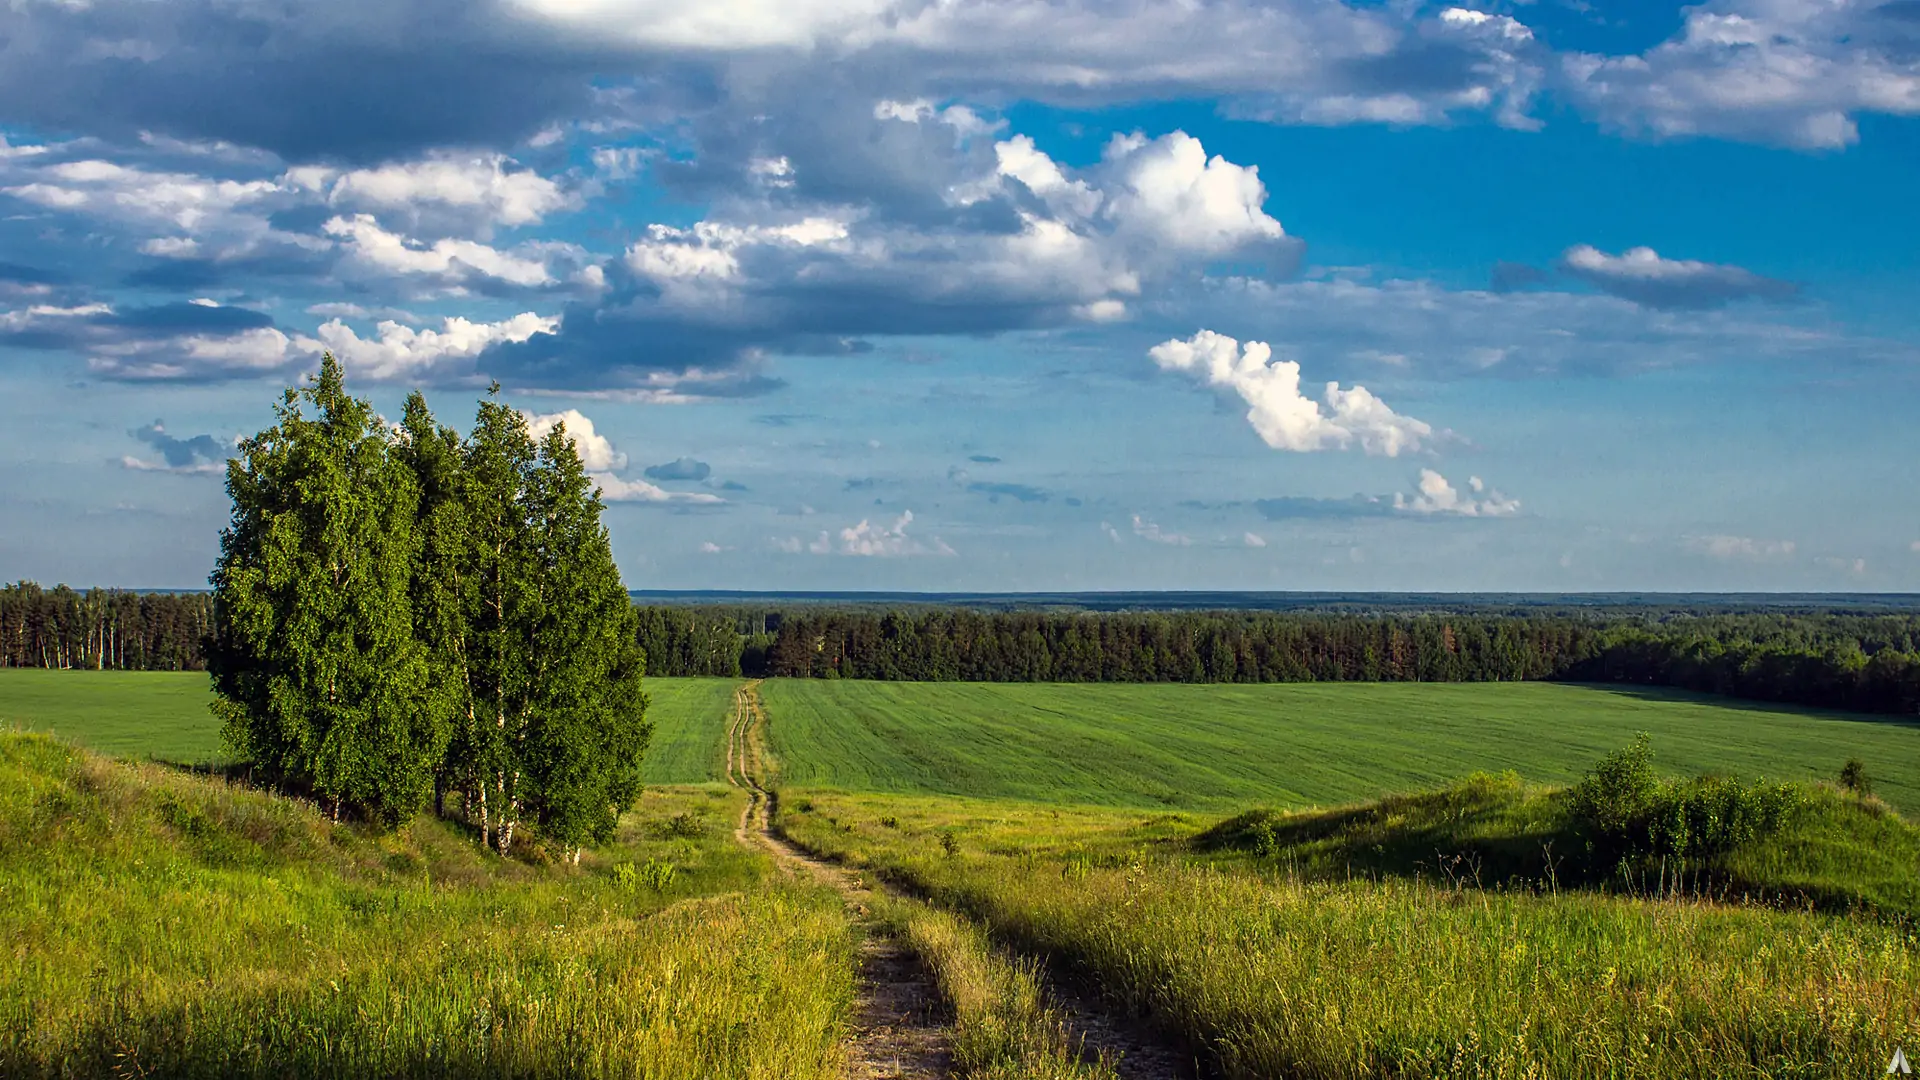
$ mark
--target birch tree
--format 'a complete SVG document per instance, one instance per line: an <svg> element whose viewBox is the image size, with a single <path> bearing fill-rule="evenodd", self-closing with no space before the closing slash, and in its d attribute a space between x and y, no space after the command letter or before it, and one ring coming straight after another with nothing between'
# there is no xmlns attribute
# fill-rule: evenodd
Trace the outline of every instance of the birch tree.
<svg viewBox="0 0 1920 1080"><path fill-rule="evenodd" d="M497 384L480 404L473 429L462 452L465 521L473 558L473 587L466 600L465 619L469 637L468 690L471 707L458 719L451 757L470 814L481 829L483 843L510 851L520 801L519 780L524 768L522 749L534 676L531 653L532 628L540 612L526 494L537 455L523 415L499 401Z"/></svg>
<svg viewBox="0 0 1920 1080"><path fill-rule="evenodd" d="M417 390L407 397L395 455L411 474L418 494L414 526L418 546L411 576L410 599L415 636L425 651L430 674L426 704L449 737L471 727L474 714L470 669L471 614L478 597L476 549L469 519L471 495L462 457L465 444L457 430L435 422L423 395ZM460 779L457 751L434 761L433 794L435 815L445 815L445 795Z"/></svg>
<svg viewBox="0 0 1920 1080"><path fill-rule="evenodd" d="M209 661L227 741L237 754L279 775L310 786L338 818L344 803L356 806L374 820L394 824L416 811L426 798L434 765L442 756L446 733L428 702L430 684L426 651L415 636L409 597L418 547L415 530L418 493L414 477L391 452L391 436L369 404L346 394L339 362L329 354L306 387L288 390L275 410L278 423L242 443L226 474L233 511L212 579L215 623Z"/></svg>
<svg viewBox="0 0 1920 1080"><path fill-rule="evenodd" d="M637 643L637 618L613 558L608 534L601 520L604 505L563 425L558 425L543 439L528 488L534 571L538 579L539 614L531 640L535 672L523 753L525 780L541 833L577 857L582 844L609 839L618 816L640 794L640 764L651 734L641 682L646 660Z"/></svg>

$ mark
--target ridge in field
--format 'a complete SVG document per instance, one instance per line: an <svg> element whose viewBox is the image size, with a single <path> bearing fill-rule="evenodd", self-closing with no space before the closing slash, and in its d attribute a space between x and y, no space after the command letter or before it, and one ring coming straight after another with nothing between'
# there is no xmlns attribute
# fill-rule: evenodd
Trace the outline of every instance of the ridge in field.
<svg viewBox="0 0 1920 1080"><path fill-rule="evenodd" d="M1869 912L1898 919L1920 920L1920 831L1880 801L1820 785L1796 786L1790 793L1794 804L1775 832L1751 836L1726 848L1670 858L1623 852L1591 835L1571 809L1568 789L1523 784L1516 775L1480 773L1443 787L1330 809L1288 812L1256 808L1231 817L1190 838L1191 847L1217 865L1237 863L1316 880L1390 877L1469 881L1486 888L1591 889L1740 901L1837 912Z"/></svg>

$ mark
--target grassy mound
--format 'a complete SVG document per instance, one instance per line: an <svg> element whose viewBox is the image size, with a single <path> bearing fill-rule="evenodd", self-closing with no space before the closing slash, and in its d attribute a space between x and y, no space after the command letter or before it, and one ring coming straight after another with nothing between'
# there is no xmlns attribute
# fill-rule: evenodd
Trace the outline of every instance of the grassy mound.
<svg viewBox="0 0 1920 1080"><path fill-rule="evenodd" d="M0 1076L144 1076L825 1076L837 1073L854 963L846 926L833 897L763 883L764 865L729 840L738 798L725 791L651 792L623 822L619 842L577 869L498 860L449 824L424 819L392 835L331 823L309 805L159 766L104 759L44 737L0 733L0 1000Z"/></svg>
<svg viewBox="0 0 1920 1080"><path fill-rule="evenodd" d="M1478 774L1446 788L1344 807L1295 813L1257 809L1226 819L1193 839L1196 851L1230 859L1250 859L1314 880L1393 876L1490 887L1522 887L1543 891L1578 888L1630 893L1754 901L1838 911L1861 910L1920 920L1920 831L1880 802L1823 786L1788 787L1790 806L1771 832L1687 856L1624 846L1597 832L1574 808L1573 790L1526 785L1513 775ZM1696 781L1671 786L1684 794L1706 782Z"/></svg>
<svg viewBox="0 0 1920 1080"><path fill-rule="evenodd" d="M1289 819L1246 818L1216 834L1211 854L1194 850L1194 829L1175 816L1052 810L976 801L790 792L782 802L781 827L803 845L904 884L934 904L974 917L1004 944L1042 954L1097 981L1108 996L1185 1043L1220 1076L1357 1080L1380 1077L1848 1077L1879 1074L1895 1046L1920 1042L1920 952L1913 928L1880 919L1609 890L1473 888L1471 875L1346 875L1332 852L1371 853L1373 841L1426 832L1429 839L1478 835L1492 847L1546 826L1552 795L1494 778L1442 792L1293 820L1297 845L1319 840L1343 872L1320 879L1275 872L1273 857L1251 856L1230 843L1264 819L1278 831ZM1841 821L1888 823L1854 806ZM1420 854L1407 840L1405 861Z"/></svg>

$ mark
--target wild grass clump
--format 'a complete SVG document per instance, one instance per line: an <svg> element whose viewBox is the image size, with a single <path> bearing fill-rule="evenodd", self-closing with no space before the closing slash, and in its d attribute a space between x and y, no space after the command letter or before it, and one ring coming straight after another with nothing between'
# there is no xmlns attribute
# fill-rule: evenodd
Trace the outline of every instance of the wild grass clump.
<svg viewBox="0 0 1920 1080"><path fill-rule="evenodd" d="M0 954L0 1077L190 1077L822 1077L837 1075L852 992L853 948L839 901L828 894L762 883L763 865L728 839L649 841L657 822L708 801L703 792L649 792L621 825L622 843L592 855L584 868L529 866L482 852L454 827L424 819L391 835L331 823L312 806L153 766L106 761L37 736L0 735ZM621 866L642 887L623 887Z"/></svg>
<svg viewBox="0 0 1920 1080"><path fill-rule="evenodd" d="M1404 881L1311 884L1264 881L1176 865L1093 873L1070 886L1005 865L924 879L937 896L988 919L1008 938L1071 960L1136 1007L1212 1054L1225 1074L1238 1077L1512 1076L1852 1076L1884 1056L1884 1047L1920 1039L1920 999L1910 991L1920 973L1913 941L1890 927L1797 914L1585 895L1539 897L1460 890Z"/></svg>
<svg viewBox="0 0 1920 1080"><path fill-rule="evenodd" d="M628 890L649 889L656 893L663 892L672 884L677 872L675 864L654 859L649 859L641 863L630 862L619 864L614 873L615 882Z"/></svg>

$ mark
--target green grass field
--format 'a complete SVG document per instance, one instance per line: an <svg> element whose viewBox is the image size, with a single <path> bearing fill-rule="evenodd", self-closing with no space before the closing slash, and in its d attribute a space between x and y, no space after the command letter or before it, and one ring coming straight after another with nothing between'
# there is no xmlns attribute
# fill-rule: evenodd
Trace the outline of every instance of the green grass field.
<svg viewBox="0 0 1920 1080"><path fill-rule="evenodd" d="M197 764L223 759L219 724L207 707L211 699L210 680L204 672L115 672L0 669L0 728L11 727L51 734L97 751L118 756Z"/></svg>
<svg viewBox="0 0 1920 1080"><path fill-rule="evenodd" d="M205 673L58 671L0 668L0 727L53 734L93 750L118 756L200 764L222 759L219 725L207 708L212 695ZM656 727L644 769L649 784L700 783L724 778L724 734L736 680L715 678L653 679L644 682L652 703L648 715Z"/></svg>
<svg viewBox="0 0 1920 1080"><path fill-rule="evenodd" d="M924 684L770 679L762 687L783 786L864 792L959 795L1073 804L1191 809L1340 804L1444 784L1478 770L1512 770L1532 782L1564 784L1642 730L1651 732L1659 768L1674 773L1722 772L1784 780L1832 779L1849 756L1863 758L1880 794L1904 813L1920 812L1920 724L1883 718L1778 708L1676 693L1551 684L1356 684L1196 685Z"/></svg>
<svg viewBox="0 0 1920 1080"><path fill-rule="evenodd" d="M932 902L881 898L882 913L935 973L965 1075L1001 1080L1086 1077L1036 986L1037 963L1079 971L1129 1024L1152 1023L1224 1077L1855 1076L1880 1070L1889 1046L1920 1041L1912 876L1920 835L1874 801L1825 791L1789 832L1737 848L1678 894L1665 876L1604 881L1553 869L1578 850L1557 793L1496 777L1420 794L1479 770L1510 770L1536 784L1564 784L1645 729L1665 773L1827 780L1857 755L1894 807L1920 808L1920 724L1667 694L1548 684L1195 686L904 684L773 680L760 685L788 835ZM424 816L395 833L332 823L308 803L0 731L0 932L20 945L0 958L0 1072L9 1075L568 1075L828 1077L844 1066L855 979L854 928L836 898L769 876L765 857L732 841L745 794L718 779L736 679L652 679L650 788L610 843L569 869L531 837L519 862L481 853L460 825ZM22 726L125 757L205 761L220 751L204 676L0 671L0 727ZM1205 843L1208 828L1246 808L1346 804L1396 793L1380 805L1263 817L1265 844ZM1465 814L1455 793L1484 788L1488 806ZM1735 903L1713 903L1715 880L1740 885ZM1799 895L1839 900L1810 911Z"/></svg>
<svg viewBox="0 0 1920 1080"><path fill-rule="evenodd" d="M1212 1066L1207 1074L1243 1080L1281 1076L1333 1080L1560 1077L1841 1078L1879 1075L1894 1047L1920 1041L1920 956L1909 924L1747 904L1570 889L1478 888L1468 878L1360 876L1318 880L1285 872L1272 860L1211 861L1189 854L1195 814L1156 814L937 797L788 791L781 801L781 827L806 847L876 874L988 928L1002 947L1043 956L1099 986L1137 1024L1154 1024Z"/></svg>
<svg viewBox="0 0 1920 1080"><path fill-rule="evenodd" d="M1920 723L1771 707L1681 694L1548 684L1292 684L1248 686L879 683L769 679L761 688L771 717L771 738L788 786L910 794L947 794L1071 804L1216 809L1249 805L1331 805L1447 783L1476 770L1513 770L1533 782L1564 783L1642 729L1652 733L1660 767L1678 773L1722 771L1781 779L1830 779L1848 756L1864 759L1882 797L1906 813L1920 813ZM67 672L0 669L0 726L53 733L108 754L197 763L219 758L220 744L204 674ZM645 771L649 784L696 783L719 779L734 679L647 679L655 732Z"/></svg>
<svg viewBox="0 0 1920 1080"><path fill-rule="evenodd" d="M643 766L645 781L650 784L690 784L724 780L724 754L726 725L731 715L734 690L740 680L725 678L648 678L644 687L651 700L647 716L654 724L654 735Z"/></svg>

